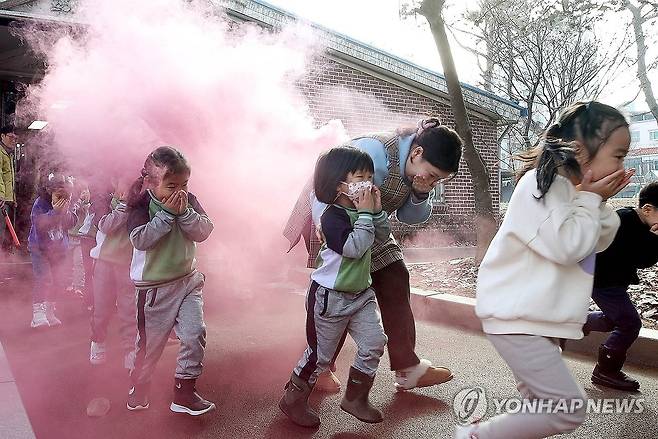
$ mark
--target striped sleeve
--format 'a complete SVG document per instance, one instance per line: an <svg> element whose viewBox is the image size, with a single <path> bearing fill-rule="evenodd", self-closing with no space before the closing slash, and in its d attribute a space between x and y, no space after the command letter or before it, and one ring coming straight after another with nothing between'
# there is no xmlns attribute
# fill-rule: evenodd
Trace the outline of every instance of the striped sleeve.
<svg viewBox="0 0 658 439"><path fill-rule="evenodd" d="M366 212L359 212L359 215L353 226L348 215L344 210L330 206L321 217L321 221L322 231L326 240L327 247L339 254L348 258L359 259L370 249L374 241L374 230L372 213Z"/></svg>

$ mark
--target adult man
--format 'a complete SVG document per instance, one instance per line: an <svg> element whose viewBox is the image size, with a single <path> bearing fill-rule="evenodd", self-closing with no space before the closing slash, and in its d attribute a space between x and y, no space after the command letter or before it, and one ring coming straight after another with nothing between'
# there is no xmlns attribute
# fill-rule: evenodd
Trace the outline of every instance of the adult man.
<svg viewBox="0 0 658 439"><path fill-rule="evenodd" d="M14 127L10 125L4 125L0 129L0 209L6 210L11 215L16 206L15 183L15 175L13 154L17 141L17 137L14 131ZM0 243L3 249L10 248L5 244L11 240L8 239L4 217L0 222Z"/></svg>

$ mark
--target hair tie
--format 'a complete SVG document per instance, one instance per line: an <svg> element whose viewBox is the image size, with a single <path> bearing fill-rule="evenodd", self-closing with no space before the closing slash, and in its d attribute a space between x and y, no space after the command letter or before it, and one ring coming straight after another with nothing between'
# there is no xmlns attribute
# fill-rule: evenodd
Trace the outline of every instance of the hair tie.
<svg viewBox="0 0 658 439"><path fill-rule="evenodd" d="M141 177L144 178L148 176L148 173L146 169L144 168L142 168L141 173Z"/></svg>
<svg viewBox="0 0 658 439"><path fill-rule="evenodd" d="M436 127L441 125L440 119L433 117L430 118L419 120L417 127L418 126L416 134L417 137L421 135L421 133L427 129Z"/></svg>

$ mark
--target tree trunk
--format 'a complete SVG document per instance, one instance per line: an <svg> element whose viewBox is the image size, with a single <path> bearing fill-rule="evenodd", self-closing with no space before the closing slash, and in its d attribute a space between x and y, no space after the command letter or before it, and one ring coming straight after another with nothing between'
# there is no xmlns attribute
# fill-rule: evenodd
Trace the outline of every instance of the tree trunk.
<svg viewBox="0 0 658 439"><path fill-rule="evenodd" d="M642 27L644 20L640 9L628 1L624 1L624 6L633 14L633 27L636 39L637 55L637 76L640 82L640 85L645 97L646 102L655 119L658 120L658 104L653 93L651 83L647 75L646 60L646 52L647 50L644 33Z"/></svg>
<svg viewBox="0 0 658 439"><path fill-rule="evenodd" d="M442 15L444 0L423 0L420 7L420 14L427 19L438 50L443 68L457 131L464 141L464 157L472 178L475 201L475 220L477 243L476 262L479 263L482 259L497 230L497 222L493 212L492 199L489 189L489 177L485 163L473 143L472 133L459 79L457 74L448 40Z"/></svg>

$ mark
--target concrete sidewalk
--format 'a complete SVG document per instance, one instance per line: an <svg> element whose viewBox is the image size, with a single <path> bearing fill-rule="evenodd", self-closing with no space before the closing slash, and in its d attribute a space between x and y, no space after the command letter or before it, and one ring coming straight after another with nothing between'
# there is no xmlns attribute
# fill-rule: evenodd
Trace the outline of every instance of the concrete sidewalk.
<svg viewBox="0 0 658 439"><path fill-rule="evenodd" d="M25 409L3 345L0 339L0 439L30 439L35 437L34 433ZM8 282L14 276L26 274L31 268L31 263L23 257L17 256L10 262L4 261L0 263L0 289L4 295L8 295L12 289ZM6 312L7 308L1 308Z"/></svg>
<svg viewBox="0 0 658 439"><path fill-rule="evenodd" d="M31 439L35 438L34 434L12 373L2 343L0 343L0 438L5 439Z"/></svg>
<svg viewBox="0 0 658 439"><path fill-rule="evenodd" d="M433 291L412 288L412 302L417 319L424 319L438 323L478 332L482 331L480 320L476 316L474 310L476 299ZM627 362L647 366L658 367L658 331L642 327L639 337L628 352ZM475 247L451 247L438 249L410 248L404 249L405 261L409 263L421 263L441 261L458 258L471 257L475 255ZM580 340L569 341L566 346L566 351L584 354L593 357L597 355L598 347L607 337L608 333L592 333Z"/></svg>
<svg viewBox="0 0 658 439"><path fill-rule="evenodd" d="M475 314L475 299L443 293L412 288L412 304L417 320L425 320L477 332L482 332L481 323ZM647 366L658 367L658 331L642 327L639 337L628 352L627 357L627 362ZM608 337L608 333L592 333L580 340L569 340L566 345L566 351L584 354L594 358L598 353L598 347Z"/></svg>

